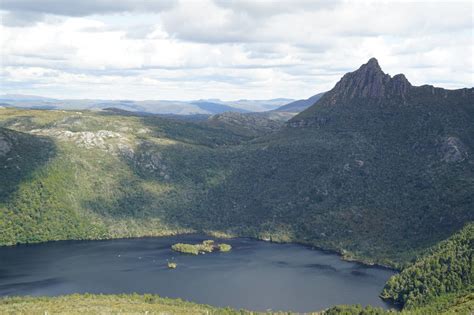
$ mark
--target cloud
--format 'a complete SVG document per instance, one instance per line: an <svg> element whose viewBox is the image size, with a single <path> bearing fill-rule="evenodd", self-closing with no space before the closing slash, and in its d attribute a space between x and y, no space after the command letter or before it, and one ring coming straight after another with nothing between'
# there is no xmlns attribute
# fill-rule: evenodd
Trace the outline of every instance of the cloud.
<svg viewBox="0 0 474 315"><path fill-rule="evenodd" d="M2 0L0 3L0 9L6 12L2 18L2 24L10 26L28 26L43 21L50 15L69 17L81 17L93 15L101 15L122 13L126 12L130 13L137 12L152 12L157 13L172 8L176 2L169 0L152 1L142 0L87 0L73 1L51 0Z"/></svg>
<svg viewBox="0 0 474 315"><path fill-rule="evenodd" d="M289 97L304 98L331 88L344 73L353 70L373 56L377 57L384 70L392 75L403 71L414 85L437 84L450 88L472 86L474 45L472 41L472 2L444 2L337 1L228 1L212 0L165 2L159 1L11 1L2 0L1 4L3 21L0 30L1 58L0 83L3 89L11 93L34 94L71 98L190 99L215 97L224 99Z"/></svg>
<svg viewBox="0 0 474 315"><path fill-rule="evenodd" d="M215 4L220 7L232 10L238 14L243 14L258 18L263 18L276 15L292 13L297 13L330 9L337 7L342 2L337 0L332 1L322 0L304 0L282 1L262 1L240 0L214 0Z"/></svg>
<svg viewBox="0 0 474 315"><path fill-rule="evenodd" d="M173 7L175 2L170 0L151 1L145 0L88 0L74 1L52 0L2 0L1 5L1 9L13 12L34 12L42 14L48 14L78 17L99 14L106 14L126 12L159 12Z"/></svg>

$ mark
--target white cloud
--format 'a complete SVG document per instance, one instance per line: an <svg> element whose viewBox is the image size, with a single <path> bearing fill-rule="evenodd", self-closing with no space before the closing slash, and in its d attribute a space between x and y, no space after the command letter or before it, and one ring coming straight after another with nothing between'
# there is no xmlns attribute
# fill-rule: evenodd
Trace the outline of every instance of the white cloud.
<svg viewBox="0 0 474 315"><path fill-rule="evenodd" d="M303 98L331 88L344 73L356 68L373 56L377 57L384 70L392 75L403 71L415 85L432 84L453 88L473 85L473 60L474 46L472 34L473 22L471 2L438 2L344 1L340 2L310 1L184 1L175 4L144 1L78 1L68 7L62 2L51 0L33 1L2 1L3 16L18 17L39 14L42 18L23 24L5 23L0 27L1 61L0 83L3 91L71 98L189 99L218 97L223 99L288 97Z"/></svg>

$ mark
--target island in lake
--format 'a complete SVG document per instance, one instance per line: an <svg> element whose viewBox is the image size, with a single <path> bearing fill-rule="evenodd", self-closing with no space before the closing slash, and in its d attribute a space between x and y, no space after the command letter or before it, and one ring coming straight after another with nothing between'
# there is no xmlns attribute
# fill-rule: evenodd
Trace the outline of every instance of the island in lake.
<svg viewBox="0 0 474 315"><path fill-rule="evenodd" d="M232 249L231 245L223 243L216 243L212 240L206 240L201 243L195 244L177 243L172 245L171 248L172 250L183 253L196 255L214 252L214 251L227 252Z"/></svg>

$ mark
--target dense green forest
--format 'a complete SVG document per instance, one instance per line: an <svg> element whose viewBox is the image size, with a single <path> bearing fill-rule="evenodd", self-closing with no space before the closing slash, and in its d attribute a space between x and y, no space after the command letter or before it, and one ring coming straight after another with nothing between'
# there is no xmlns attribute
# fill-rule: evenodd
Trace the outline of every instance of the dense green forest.
<svg viewBox="0 0 474 315"><path fill-rule="evenodd" d="M429 249L413 263L388 280L382 293L381 297L401 307L401 314L472 314L474 310L474 245L474 224L470 223L457 233ZM357 305L336 306L328 310L325 314L344 314L351 315L374 314L386 314L390 312L384 310L370 307L365 308Z"/></svg>
<svg viewBox="0 0 474 315"><path fill-rule="evenodd" d="M464 229L447 240L442 242L431 249L423 256L410 266L404 269L401 273L394 276L388 281L382 293L382 297L400 305L407 309L412 309L417 307L424 306L443 296L453 294L474 292L474 224L468 224Z"/></svg>

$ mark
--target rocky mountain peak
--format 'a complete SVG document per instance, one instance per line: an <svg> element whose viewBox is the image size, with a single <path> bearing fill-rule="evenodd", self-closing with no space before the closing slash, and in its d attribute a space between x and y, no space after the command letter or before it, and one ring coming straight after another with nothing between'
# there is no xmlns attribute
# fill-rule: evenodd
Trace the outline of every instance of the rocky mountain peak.
<svg viewBox="0 0 474 315"><path fill-rule="evenodd" d="M393 77L383 72L376 58L371 58L367 63L362 65L358 70L346 74L336 85L332 91L331 103L336 103L344 99L363 98L378 99L396 96L404 97L411 85L404 75L400 74Z"/></svg>
<svg viewBox="0 0 474 315"><path fill-rule="evenodd" d="M360 69L365 68L373 69L378 71L382 71L377 59L373 57L369 59L367 63L361 66Z"/></svg>

